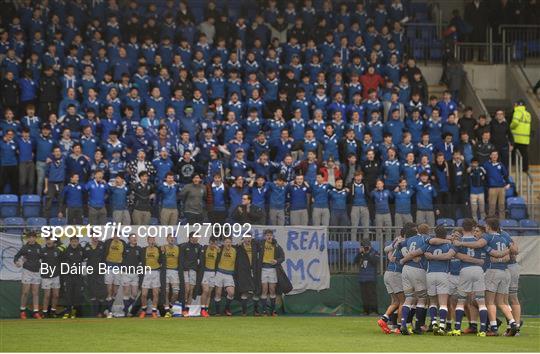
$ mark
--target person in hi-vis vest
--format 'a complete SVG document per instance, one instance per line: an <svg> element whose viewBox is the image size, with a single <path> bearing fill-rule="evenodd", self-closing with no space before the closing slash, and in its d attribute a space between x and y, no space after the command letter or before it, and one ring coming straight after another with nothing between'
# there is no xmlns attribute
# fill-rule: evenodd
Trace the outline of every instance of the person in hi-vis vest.
<svg viewBox="0 0 540 354"><path fill-rule="evenodd" d="M527 111L523 100L518 100L514 105L514 111L510 127L512 133L514 138L514 143L515 149L519 150L523 158L522 168L524 172L528 172L528 148L530 143L531 123L531 114Z"/></svg>

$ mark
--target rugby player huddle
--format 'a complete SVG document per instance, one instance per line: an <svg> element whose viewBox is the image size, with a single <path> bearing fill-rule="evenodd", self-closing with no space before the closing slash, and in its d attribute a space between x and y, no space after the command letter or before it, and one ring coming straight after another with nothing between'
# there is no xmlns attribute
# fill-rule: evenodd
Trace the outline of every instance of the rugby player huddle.
<svg viewBox="0 0 540 354"><path fill-rule="evenodd" d="M26 309L28 293L32 292L33 318L54 317L73 318L81 315L85 287L92 307L92 316L113 318L113 305L121 286L122 290L124 316L173 317L173 308L180 308L179 316L189 316L192 300L200 295L200 316L209 317L209 307L214 291L214 315L222 315L222 295L225 296L224 315L232 316L231 303L235 298L240 301L243 315L247 315L249 300L253 305L253 315L276 315L276 297L293 289L281 265L284 260L284 251L277 243L271 230L265 230L262 241L245 236L234 246L230 237L222 240L211 236L208 245L202 246L197 235L191 233L187 242L178 245L174 237L168 235L166 245L158 246L154 237L147 237L147 247L137 246L137 235L131 235L127 242L115 236L103 242L94 237L83 247L77 237L72 237L67 246L48 238L42 248L37 242L37 234L31 233L27 236L28 240L14 258L16 265L22 266L21 319L27 319ZM83 262L97 269L100 263L105 262L109 271L104 274L57 274L61 261L73 266L82 266ZM66 309L61 313L56 313L61 289ZM117 272L118 269L136 269L141 266L152 271ZM43 262L56 272L48 273L40 272ZM44 293L43 302L40 312L39 297L40 284Z"/></svg>
<svg viewBox="0 0 540 354"><path fill-rule="evenodd" d="M461 227L448 236L444 226L436 226L434 236L429 236L429 225L408 223L391 244L384 249L388 257L388 266L384 276L384 281L392 302L377 323L386 334L394 333L403 335L418 334L431 331L436 335L448 335L477 334L477 336L497 336L500 322L497 318L497 308L503 313L507 321L506 336L519 336L520 326L521 308L518 298L519 267L516 261L518 250L508 233L500 229L498 218L486 219L485 227L477 224L471 219L465 219ZM462 330L462 322L465 316L468 318L469 328ZM427 314L431 317L429 326L425 327ZM417 319L413 327L413 318Z"/></svg>

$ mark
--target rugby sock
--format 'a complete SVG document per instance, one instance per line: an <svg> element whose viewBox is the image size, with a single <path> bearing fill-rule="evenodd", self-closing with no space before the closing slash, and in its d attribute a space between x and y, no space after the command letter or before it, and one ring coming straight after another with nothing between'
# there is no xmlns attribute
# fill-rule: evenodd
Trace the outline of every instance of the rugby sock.
<svg viewBox="0 0 540 354"><path fill-rule="evenodd" d="M497 321L490 321L490 327L491 331L496 333L497 331L498 333L498 328Z"/></svg>
<svg viewBox="0 0 540 354"><path fill-rule="evenodd" d="M112 311L112 307L114 302L114 298L108 298L107 301L107 309L110 313Z"/></svg>
<svg viewBox="0 0 540 354"><path fill-rule="evenodd" d="M26 307L22 307L21 305L20 310L22 312L26 311Z"/></svg>
<svg viewBox="0 0 540 354"><path fill-rule="evenodd" d="M260 303L260 307L262 312L265 312L266 310L267 298L262 298L261 296Z"/></svg>
<svg viewBox="0 0 540 354"><path fill-rule="evenodd" d="M242 311L243 314L246 314L247 312L247 299L241 299Z"/></svg>
<svg viewBox="0 0 540 354"><path fill-rule="evenodd" d="M253 299L254 311L254 313L259 313L259 301L261 300L257 299Z"/></svg>
<svg viewBox="0 0 540 354"><path fill-rule="evenodd" d="M411 307L407 317L407 324L408 324L412 323L412 321L416 313L416 307Z"/></svg>
<svg viewBox="0 0 540 354"><path fill-rule="evenodd" d="M487 309L484 305L484 307L479 307L480 326L480 330L481 332L485 332L487 331L488 313Z"/></svg>
<svg viewBox="0 0 540 354"><path fill-rule="evenodd" d="M409 316L411 312L411 308L409 306L405 305L402 306L402 311L401 326L404 328L406 328L408 321Z"/></svg>
<svg viewBox="0 0 540 354"><path fill-rule="evenodd" d="M230 307L232 299L231 299L228 297L226 297L226 302L225 309L226 311L230 311Z"/></svg>
<svg viewBox="0 0 540 354"><path fill-rule="evenodd" d="M128 297L124 297L123 300L124 307L123 310L124 313L127 313L130 305L130 298Z"/></svg>
<svg viewBox="0 0 540 354"><path fill-rule="evenodd" d="M451 322L447 322L446 325L446 331L451 331L452 329L452 324Z"/></svg>
<svg viewBox="0 0 540 354"><path fill-rule="evenodd" d="M271 297L270 300L270 313L273 314L275 310L276 299L275 297Z"/></svg>
<svg viewBox="0 0 540 354"><path fill-rule="evenodd" d="M426 308L418 306L417 305L416 312L416 320L417 318L416 327L418 329L420 329L421 326L425 325L425 323L427 312Z"/></svg>
<svg viewBox="0 0 540 354"><path fill-rule="evenodd" d="M441 306L439 310L440 323L441 327L445 327L446 320L448 312L447 307L443 307Z"/></svg>
<svg viewBox="0 0 540 354"><path fill-rule="evenodd" d="M50 312L50 313L55 314L56 314L56 309L51 307Z"/></svg>
<svg viewBox="0 0 540 354"><path fill-rule="evenodd" d="M455 329L457 330L461 330L461 322L465 313L464 309L458 307L457 309L456 307L455 318Z"/></svg>
<svg viewBox="0 0 540 354"><path fill-rule="evenodd" d="M385 314L384 313L381 317L382 320L387 323L390 321L390 317Z"/></svg>
<svg viewBox="0 0 540 354"><path fill-rule="evenodd" d="M473 320L470 320L469 323L469 327L472 329L477 330L478 326L477 322Z"/></svg>
<svg viewBox="0 0 540 354"><path fill-rule="evenodd" d="M437 307L433 306L430 306L429 309L429 313L431 321L431 324L433 324L437 322L437 318L436 320L437 314Z"/></svg>
<svg viewBox="0 0 540 354"><path fill-rule="evenodd" d="M216 314L220 314L221 313L220 309L220 305L221 299L214 298L216 299L214 299L215 307L215 312Z"/></svg>

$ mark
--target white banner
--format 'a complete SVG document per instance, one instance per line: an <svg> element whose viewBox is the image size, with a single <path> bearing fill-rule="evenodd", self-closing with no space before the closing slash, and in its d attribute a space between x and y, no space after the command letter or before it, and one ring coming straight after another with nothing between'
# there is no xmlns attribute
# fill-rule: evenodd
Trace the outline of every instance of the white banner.
<svg viewBox="0 0 540 354"><path fill-rule="evenodd" d="M540 236L516 236L512 238L518 247L519 253L517 257L517 260L520 265L520 274L525 275L540 275L540 264L539 260L540 250Z"/></svg>
<svg viewBox="0 0 540 354"><path fill-rule="evenodd" d="M262 238L264 230L268 229L272 230L279 245L283 248L285 255L285 260L282 265L293 286L292 294L297 294L307 290L322 290L330 287L330 274L327 249L328 239L328 233L326 228L318 227L297 227L265 226L253 226L250 231L254 238ZM14 256L22 246L22 241L20 235L0 233L0 280L20 280L21 268L16 267L13 261ZM179 244L187 241L187 231L181 228L177 240ZM166 243L165 237L159 237L155 240L159 246ZM140 238L138 244L144 247L147 243L145 238ZM199 241L203 244L207 244L209 238L201 237ZM232 242L236 244L241 242L242 237L235 237ZM81 239L82 244L87 241L87 236ZM203 227L201 232L203 236L207 227ZM64 242L68 240L63 237Z"/></svg>
<svg viewBox="0 0 540 354"><path fill-rule="evenodd" d="M18 267L14 264L14 257L19 250L22 246L21 236L19 235L0 233L0 280L21 280L21 275L22 269Z"/></svg>
<svg viewBox="0 0 540 354"><path fill-rule="evenodd" d="M330 288L330 272L328 260L328 232L326 228L318 227L308 227L262 226L254 226L252 232L255 237L261 237L264 230L268 229L272 230L279 245L283 248L285 255L285 260L282 265L293 286L293 291L288 295L298 294L308 290L316 290L318 291Z"/></svg>

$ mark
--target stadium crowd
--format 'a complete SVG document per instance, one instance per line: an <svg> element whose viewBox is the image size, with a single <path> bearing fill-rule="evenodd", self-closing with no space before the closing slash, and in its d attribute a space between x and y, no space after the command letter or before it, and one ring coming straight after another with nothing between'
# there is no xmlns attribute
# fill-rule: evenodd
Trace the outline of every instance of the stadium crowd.
<svg viewBox="0 0 540 354"><path fill-rule="evenodd" d="M39 2L23 1L0 32L1 88L0 190L7 194L37 194L45 200L45 217L66 217L69 224L81 223L86 215L91 224L104 224L108 216L125 224L149 224L153 216L163 224L175 223L181 218L189 222L251 221L259 224L401 226L412 219L434 225L436 217L485 219L486 215L505 218L505 196L511 185L507 171L509 156L514 146L526 152L529 140L530 115L519 101L510 125L503 109L493 117L476 116L470 107L458 112L459 104L448 90L442 97L429 96L428 86L413 57L406 56L403 25L414 18L405 2L394 0L372 5L311 1L279 3L270 0L250 17L240 11L226 13L210 0L205 9L194 14L186 2L167 1L162 8L151 2L144 6L133 0L121 7L116 1L96 2L50 0Z"/></svg>

